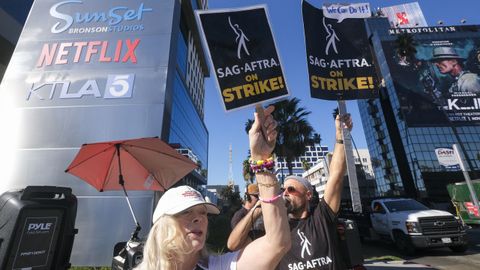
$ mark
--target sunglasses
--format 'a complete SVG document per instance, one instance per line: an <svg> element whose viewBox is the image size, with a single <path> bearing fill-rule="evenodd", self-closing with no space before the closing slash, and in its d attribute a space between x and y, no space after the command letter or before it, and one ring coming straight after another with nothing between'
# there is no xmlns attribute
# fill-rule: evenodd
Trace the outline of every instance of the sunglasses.
<svg viewBox="0 0 480 270"><path fill-rule="evenodd" d="M296 190L294 186L289 186L285 188L280 189L283 191L281 192L284 192L286 191L290 194L300 194L300 193L297 189Z"/></svg>

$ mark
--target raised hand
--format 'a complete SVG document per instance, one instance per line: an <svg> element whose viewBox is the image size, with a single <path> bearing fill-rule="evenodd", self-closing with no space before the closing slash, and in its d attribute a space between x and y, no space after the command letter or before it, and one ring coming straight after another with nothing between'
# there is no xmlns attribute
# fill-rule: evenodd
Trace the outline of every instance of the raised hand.
<svg viewBox="0 0 480 270"><path fill-rule="evenodd" d="M254 115L255 120L249 132L249 136L251 156L255 160L262 160L266 159L271 156L276 143L277 133L276 129L277 123L273 118L271 114L274 110L274 106L270 106L263 110L262 106L257 106L257 111Z"/></svg>
<svg viewBox="0 0 480 270"><path fill-rule="evenodd" d="M339 114L336 116L335 123L337 138L341 140L342 138L342 128L345 128L351 131L353 127L353 123L351 117L351 116L348 112L347 114L341 115Z"/></svg>

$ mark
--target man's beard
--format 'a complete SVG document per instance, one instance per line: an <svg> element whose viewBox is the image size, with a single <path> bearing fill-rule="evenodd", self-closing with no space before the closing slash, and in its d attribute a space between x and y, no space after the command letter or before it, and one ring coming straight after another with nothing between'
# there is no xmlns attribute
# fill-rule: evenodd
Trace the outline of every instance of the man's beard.
<svg viewBox="0 0 480 270"><path fill-rule="evenodd" d="M302 213L303 209L303 207L301 206L295 206L287 199L285 199L285 205L287 209L287 214L291 214L295 216L298 214Z"/></svg>

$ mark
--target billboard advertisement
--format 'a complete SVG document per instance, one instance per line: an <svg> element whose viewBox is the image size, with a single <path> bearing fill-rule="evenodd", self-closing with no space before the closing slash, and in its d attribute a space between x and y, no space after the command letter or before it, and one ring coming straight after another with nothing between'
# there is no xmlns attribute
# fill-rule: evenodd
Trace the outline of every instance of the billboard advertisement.
<svg viewBox="0 0 480 270"><path fill-rule="evenodd" d="M343 5L329 6L319 9L311 5L306 1L302 1L302 8L306 50L310 89L311 97L330 100L341 100L375 98L378 94L377 79L368 37L363 18L345 18L344 14L349 12L358 17L360 12L364 18L371 15L368 4L348 6Z"/></svg>
<svg viewBox="0 0 480 270"><path fill-rule="evenodd" d="M279 98L289 94L279 55L276 47L274 38L267 15L267 10L265 6L252 7L232 10L221 10L197 11L196 15L203 32L204 42L208 50L214 69L215 76L225 110L227 111L270 100Z"/></svg>
<svg viewBox="0 0 480 270"><path fill-rule="evenodd" d="M417 34L409 34L412 39L411 44L416 52L409 56L401 55L396 41L383 41L382 45L392 78L399 100L402 115L410 127L433 126L447 126L453 123L464 125L479 125L480 118L480 37L471 36L471 27L437 27L433 28L411 28L408 32ZM440 32L444 33L443 37L432 37L420 36L424 33ZM456 34L446 38L449 32ZM462 31L466 35L459 35ZM402 38L406 35L398 35Z"/></svg>
<svg viewBox="0 0 480 270"><path fill-rule="evenodd" d="M422 11L418 3L419 2L414 2L392 6L386 7L381 8L382 15L387 17L392 28L395 27L403 28L408 27L426 27L427 23Z"/></svg>

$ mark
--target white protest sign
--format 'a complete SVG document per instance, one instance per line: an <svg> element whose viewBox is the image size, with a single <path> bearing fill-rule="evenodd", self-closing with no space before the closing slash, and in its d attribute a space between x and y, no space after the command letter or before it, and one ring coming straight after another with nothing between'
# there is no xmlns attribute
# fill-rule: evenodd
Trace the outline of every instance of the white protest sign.
<svg viewBox="0 0 480 270"><path fill-rule="evenodd" d="M435 153L437 157L439 164L445 166L454 166L459 165L459 162L456 157L453 149L449 148L436 148L435 151Z"/></svg>
<svg viewBox="0 0 480 270"><path fill-rule="evenodd" d="M352 4L327 4L323 5L323 13L325 17L338 20L338 23L341 23L344 19L349 18L367 18L371 17L371 12L369 3L356 3Z"/></svg>

